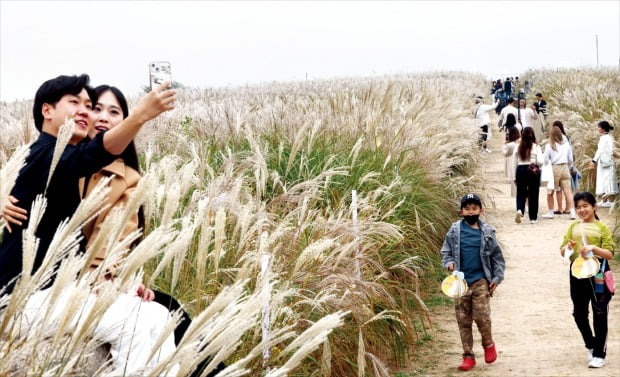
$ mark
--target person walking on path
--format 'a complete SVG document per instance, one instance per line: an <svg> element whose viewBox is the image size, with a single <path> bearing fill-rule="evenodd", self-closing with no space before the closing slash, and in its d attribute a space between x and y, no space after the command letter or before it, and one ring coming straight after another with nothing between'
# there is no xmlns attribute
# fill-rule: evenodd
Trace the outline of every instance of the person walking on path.
<svg viewBox="0 0 620 377"><path fill-rule="evenodd" d="M516 151L515 164L516 162L515 178L517 190L516 195L516 205L517 209L515 217L515 222L520 223L525 211L526 198L528 203L528 213L531 223L537 223L537 218L539 197L540 179L540 169L543 163L543 157L541 149L536 142L534 131L531 127L525 127L522 132L520 141Z"/></svg>
<svg viewBox="0 0 620 377"><path fill-rule="evenodd" d="M601 276L596 276L602 274L610 269L608 261L613 258L615 246L611 233L607 225L600 221L596 213L596 198L590 192L577 192L574 197L574 204L581 220L571 223L563 239L560 251L562 256L570 255L571 267L578 257L594 257L601 261L601 271L596 275L592 277L580 279L570 274L570 294L573 305L573 317L584 341L587 352L588 367L593 368L600 368L606 365L606 345L607 341L609 304L612 294L604 283L600 282ZM594 336L589 321L589 305L593 311L593 322Z"/></svg>
<svg viewBox="0 0 620 377"><path fill-rule="evenodd" d="M504 107L500 113L499 118L500 123L501 121L501 125L500 129L502 129L506 128L508 117L511 113L514 116L515 120L515 124L517 123L518 115L518 110L515 106L515 99L513 98L508 98L507 102L507 106Z"/></svg>
<svg viewBox="0 0 620 377"><path fill-rule="evenodd" d="M511 196L514 197L516 196L515 171L515 162L516 154L515 152L519 143L520 135L520 131L515 127L510 127L509 129L508 138L502 148L502 153L505 158L505 173L506 177L510 180L511 190Z"/></svg>
<svg viewBox="0 0 620 377"><path fill-rule="evenodd" d="M480 133L481 132L479 141L482 152L488 153L492 152L487 148L487 141L489 137L489 127L490 121L489 112L497 107L500 101L496 101L493 105L487 105L483 103L483 96L477 96L475 100L476 107L473 112L474 117L476 124L480 129Z"/></svg>
<svg viewBox="0 0 620 377"><path fill-rule="evenodd" d="M601 201L598 204L599 207L612 207L615 195L618 193L618 186L615 171L615 163L613 157L614 140L609 133L614 128L606 121L602 121L598 123L598 129L600 136L597 149L595 155L590 164L590 169L596 168L596 195L601 197Z"/></svg>
<svg viewBox="0 0 620 377"><path fill-rule="evenodd" d="M446 234L441 251L442 259L442 265L450 271L460 271L464 273L465 279L469 287L465 295L455 300L455 309L463 350L463 361L457 368L464 371L471 370L476 364L473 346L472 324L475 321L482 338L482 343L486 363L493 363L497 357L497 353L491 330L490 305L490 298L504 278L505 262L502 251L495 237L495 228L478 218L483 212L481 199L475 194L467 194L462 198L460 207L464 219L454 222Z"/></svg>
<svg viewBox="0 0 620 377"><path fill-rule="evenodd" d="M565 203L563 207L563 197L561 188L558 186L554 188L555 190L557 205L557 210L554 211L554 214L569 214L570 202L572 201L572 197L565 197L564 200ZM573 192L577 191L578 187L579 174L573 160L573 165L568 167L571 175L571 189ZM574 149L561 121L557 120L552 123L552 127L557 127L561 130L562 134L562 140L570 145L571 152L574 157L575 155ZM553 209L551 202L549 209Z"/></svg>
<svg viewBox="0 0 620 377"><path fill-rule="evenodd" d="M534 104L536 110L539 115L540 113L543 117L543 120L547 115L547 103L544 99L541 93L536 93L535 98L536 96L536 101Z"/></svg>
<svg viewBox="0 0 620 377"><path fill-rule="evenodd" d="M523 128L528 127L535 127L538 116L535 110L533 105L527 107L526 99L522 98L519 101L519 108L520 122Z"/></svg>
<svg viewBox="0 0 620 377"><path fill-rule="evenodd" d="M554 188L560 187L566 198L572 198L571 181L571 176L569 166L573 165L573 155L570 143L564 138L560 128L556 126L551 126L549 133L549 143L545 149L544 156L544 162L552 164L554 183ZM554 217L553 209L553 200L554 190L548 193L547 200L550 208L549 212L541 217L550 219ZM569 214L571 221L576 218L573 201L569 201ZM558 201L561 203L561 199Z"/></svg>

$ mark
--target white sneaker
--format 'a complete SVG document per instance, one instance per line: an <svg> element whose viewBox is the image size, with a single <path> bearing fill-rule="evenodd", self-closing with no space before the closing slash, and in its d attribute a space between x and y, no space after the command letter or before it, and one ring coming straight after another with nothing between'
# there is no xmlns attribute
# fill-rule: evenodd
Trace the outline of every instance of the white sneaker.
<svg viewBox="0 0 620 377"><path fill-rule="evenodd" d="M542 215L541 217L547 219L553 219L555 215L554 215L553 211L549 211L548 213Z"/></svg>
<svg viewBox="0 0 620 377"><path fill-rule="evenodd" d="M587 355L588 363L592 361L594 357L593 354L593 349L588 349L587 351Z"/></svg>
<svg viewBox="0 0 620 377"><path fill-rule="evenodd" d="M535 224L539 221L537 220L530 220L531 225L532 224Z"/></svg>
<svg viewBox="0 0 620 377"><path fill-rule="evenodd" d="M571 220L575 220L576 218L576 216L574 208L569 210L571 211L570 212L569 217Z"/></svg>
<svg viewBox="0 0 620 377"><path fill-rule="evenodd" d="M600 203L599 207L608 208L612 207L613 205L613 203L611 202L604 202Z"/></svg>
<svg viewBox="0 0 620 377"><path fill-rule="evenodd" d="M600 368L606 365L606 360L602 358L597 357L593 357L593 358L588 364L589 367L592 368Z"/></svg>
<svg viewBox="0 0 620 377"><path fill-rule="evenodd" d="M517 223L521 223L521 219L523 216L522 212L519 210L517 210L516 213L515 218L515 222Z"/></svg>
<svg viewBox="0 0 620 377"><path fill-rule="evenodd" d="M486 148L485 147L484 152L489 153L491 153L491 150L490 150Z"/></svg>

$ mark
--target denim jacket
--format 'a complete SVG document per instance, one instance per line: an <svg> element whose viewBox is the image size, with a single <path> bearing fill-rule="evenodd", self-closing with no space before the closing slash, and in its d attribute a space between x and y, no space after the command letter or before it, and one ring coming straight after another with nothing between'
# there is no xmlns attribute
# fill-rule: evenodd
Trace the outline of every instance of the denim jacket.
<svg viewBox="0 0 620 377"><path fill-rule="evenodd" d="M490 225L479 219L478 223L482 231L480 255L485 276L487 281L496 283L497 284L501 283L504 278L505 261L500 247L495 236L495 229ZM460 226L462 219L452 224L446 235L441 251L442 261L443 267L447 268L451 263L455 263L455 270L460 270Z"/></svg>

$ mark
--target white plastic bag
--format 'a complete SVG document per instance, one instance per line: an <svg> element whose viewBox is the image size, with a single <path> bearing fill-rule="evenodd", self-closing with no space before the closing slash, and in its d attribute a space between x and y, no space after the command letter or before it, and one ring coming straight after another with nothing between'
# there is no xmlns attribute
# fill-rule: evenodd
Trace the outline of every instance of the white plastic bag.
<svg viewBox="0 0 620 377"><path fill-rule="evenodd" d="M554 180L553 171L551 163L547 164L544 164L541 169L541 181L542 183L546 183L546 188L550 190L554 190Z"/></svg>

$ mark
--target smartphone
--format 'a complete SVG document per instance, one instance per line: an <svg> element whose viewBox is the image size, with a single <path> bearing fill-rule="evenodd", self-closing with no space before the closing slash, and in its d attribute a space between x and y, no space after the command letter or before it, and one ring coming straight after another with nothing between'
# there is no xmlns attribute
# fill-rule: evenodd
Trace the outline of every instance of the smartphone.
<svg viewBox="0 0 620 377"><path fill-rule="evenodd" d="M172 83L171 72L171 67L170 62L166 61L154 61L149 64L149 68L150 86L151 90L155 89L165 81Z"/></svg>

